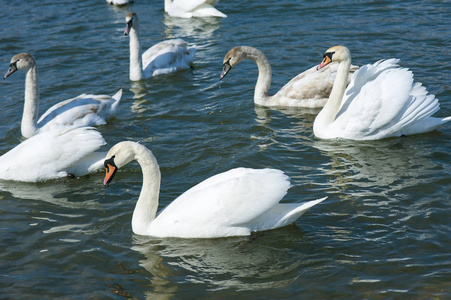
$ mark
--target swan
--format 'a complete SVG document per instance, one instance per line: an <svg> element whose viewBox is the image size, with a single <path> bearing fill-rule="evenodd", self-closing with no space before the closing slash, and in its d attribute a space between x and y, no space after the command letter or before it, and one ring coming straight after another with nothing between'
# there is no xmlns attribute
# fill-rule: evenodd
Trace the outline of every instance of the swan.
<svg viewBox="0 0 451 300"><path fill-rule="evenodd" d="M174 39L163 41L153 46L142 54L138 28L139 26L138 17L136 13L131 12L126 15L126 27L123 35L130 35L130 80L135 81L162 74L167 74L187 69L192 65L196 49L195 47L188 48L186 42L181 39Z"/></svg>
<svg viewBox="0 0 451 300"><path fill-rule="evenodd" d="M373 64L365 65L353 74L350 84L346 89L346 81L351 63L351 57L349 49L344 46L335 46L325 52L323 61L318 68L322 68L331 62L338 62L338 70L332 91L326 104L314 120L313 131L315 136L322 139L342 138L356 140L371 140L422 133L434 130L439 126L451 120L451 116L444 118L435 118L430 116L439 110L439 103L434 95L428 95L427 89L420 84L414 82L413 73L405 68L399 68L398 59L381 60Z"/></svg>
<svg viewBox="0 0 451 300"><path fill-rule="evenodd" d="M21 143L0 157L0 180L7 180L29 182L40 182L48 180L70 176L82 176L102 168L105 153L95 151L106 143L100 133L91 127L81 127L79 128L67 128L59 130L46 131L35 135Z"/></svg>
<svg viewBox="0 0 451 300"><path fill-rule="evenodd" d="M141 235L148 235L158 237L207 238L248 235L252 232L278 228L292 223L311 207L326 199L324 198L303 203L279 203L286 193L290 185L289 179L282 171L273 169L260 169L238 168L213 176L190 189L176 199L156 216L157 211L161 176L157 160L150 150L138 143L126 141L114 145L108 152L104 163L106 170L104 185L108 185L112 180L117 170L129 163L136 160L143 170L143 186L132 217L132 229L134 233Z"/></svg>
<svg viewBox="0 0 451 300"><path fill-rule="evenodd" d="M244 60L249 59L253 61L257 64L259 73L254 95L254 103L261 106L274 107L274 106L316 108L324 106L331 91L337 70L337 64L333 64L319 72L316 70L316 66L309 69L298 75L292 79L274 95L269 95L268 91L270 90L272 72L270 63L263 52L253 47L245 46L239 46L233 48L228 51L224 58L223 65L223 70L220 76L220 81L228 74L232 67L237 65ZM350 75L359 67L353 65L349 72Z"/></svg>
<svg viewBox="0 0 451 300"><path fill-rule="evenodd" d="M107 0L105 1L109 4L120 6L121 6L133 3L135 1L131 0Z"/></svg>
<svg viewBox="0 0 451 300"><path fill-rule="evenodd" d="M120 90L113 96L101 95L83 94L71 99L62 101L50 108L38 119L39 93L37 66L34 57L27 53L21 53L12 57L8 71L4 76L5 79L18 70L22 69L26 70L24 109L21 124L21 133L23 137L28 138L40 132L51 130L62 127L74 126L78 127L87 126L101 125L106 123L106 119L112 117L116 111L122 95L122 90Z"/></svg>
<svg viewBox="0 0 451 300"><path fill-rule="evenodd" d="M220 1L218 0L165 0L164 5L165 12L167 12L170 16L183 18L202 17L226 17L228 16L218 10L214 6Z"/></svg>

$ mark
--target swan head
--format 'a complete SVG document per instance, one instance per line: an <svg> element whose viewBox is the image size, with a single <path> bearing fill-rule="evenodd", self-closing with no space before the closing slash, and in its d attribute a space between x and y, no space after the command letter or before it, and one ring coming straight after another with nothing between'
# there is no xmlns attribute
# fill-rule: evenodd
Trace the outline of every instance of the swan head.
<svg viewBox="0 0 451 300"><path fill-rule="evenodd" d="M104 166L106 170L106 174L104 180L104 185L108 185L113 179L118 169L121 168L132 161L136 159L134 150L137 143L133 142L124 141L117 144L112 147L107 154L104 162Z"/></svg>
<svg viewBox="0 0 451 300"><path fill-rule="evenodd" d="M138 25L138 18L136 13L132 12L129 13L128 12L125 19L126 23L126 27L124 31L124 35L129 35L131 28Z"/></svg>
<svg viewBox="0 0 451 300"><path fill-rule="evenodd" d="M250 51L246 51L246 48L251 48L249 47L239 46L233 48L228 51L224 58L223 65L223 70L220 76L220 80L222 80L224 76L226 76L231 69L242 61L248 58L247 53Z"/></svg>
<svg viewBox="0 0 451 300"><path fill-rule="evenodd" d="M36 65L35 60L33 56L27 53L21 53L12 57L9 67L9 69L5 75L4 75L3 79L5 79L15 72L20 69L24 69L27 70L31 68Z"/></svg>
<svg viewBox="0 0 451 300"><path fill-rule="evenodd" d="M351 58L350 52L348 48L344 46L338 45L339 46L335 46L328 49L323 56L323 59L321 63L317 68L318 70L324 67L330 63L333 62L340 62L348 60L352 59Z"/></svg>

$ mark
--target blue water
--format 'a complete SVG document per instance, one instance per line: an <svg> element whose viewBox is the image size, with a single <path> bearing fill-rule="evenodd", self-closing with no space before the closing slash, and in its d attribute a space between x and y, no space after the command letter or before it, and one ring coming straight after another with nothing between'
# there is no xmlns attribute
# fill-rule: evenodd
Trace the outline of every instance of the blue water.
<svg viewBox="0 0 451 300"><path fill-rule="evenodd" d="M138 141L150 148L158 159L162 174L160 208L164 207L184 191L206 178L234 167L271 167L283 170L291 177L292 185L284 202L301 202L328 196L327 200L311 209L292 226L247 237L206 240L159 239L134 235L131 229L131 215L142 184L141 171L136 164L126 165L109 188L103 188L103 171L73 180L61 180L35 184L0 182L0 289L2 298L37 299L101 299L105 298L196 299L449 299L451 295L450 213L451 175L451 124L428 134L370 142L324 141L313 138L312 125L318 110L296 109L269 109L255 106L252 98L258 70L253 62L247 61L234 68L222 82L218 81L224 56L231 47L242 45L256 46L268 56L273 68L272 94L300 72L320 62L322 53L332 45L343 44L351 50L354 64L360 65L395 56L440 100L441 109L436 116L451 116L451 30L449 24L451 8L447 1L255 1L222 0L217 6L229 18L184 20L168 17L163 10L163 1L137 1L133 5L120 8L111 6L102 1L12 1L0 0L0 70L3 77L13 55L24 51L34 55L38 65L41 97L40 113L59 101L84 93L112 94L122 87L124 93L119 113L107 125L98 127L108 144L103 151L122 140ZM198 47L193 70L133 83L128 80L128 37L123 36L125 14L131 10L139 14L144 48L165 39L179 37ZM20 143L20 122L23 108L24 72L18 72L0 83L0 154Z"/></svg>

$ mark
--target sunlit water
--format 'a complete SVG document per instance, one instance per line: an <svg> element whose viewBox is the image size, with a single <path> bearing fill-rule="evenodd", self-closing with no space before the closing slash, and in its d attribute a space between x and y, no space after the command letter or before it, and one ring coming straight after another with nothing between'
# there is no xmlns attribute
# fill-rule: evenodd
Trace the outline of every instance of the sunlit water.
<svg viewBox="0 0 451 300"><path fill-rule="evenodd" d="M162 171L160 207L164 207L185 190L206 178L234 167L271 167L283 170L291 177L292 187L283 201L300 202L328 196L327 200L311 209L292 226L247 237L206 240L156 239L134 235L131 230L131 215L141 187L141 171L135 163L121 169L111 187L104 188L102 171L83 178L34 184L0 182L0 267L0 291L3 298L89 298L188 299L192 298L343 299L446 299L451 297L450 208L451 178L451 125L427 134L372 142L323 141L313 138L312 126L317 110L260 108L253 105L253 90L258 70L253 62L245 62L234 68L222 82L218 81L224 55L232 46L247 45L257 47L267 55L273 67L272 93L300 72L320 62L322 53L331 46L342 43L350 48L354 64L360 65L395 56L441 101L439 116L451 115L451 54L450 5L445 1L251 1L223 0L216 6L229 16L225 19L182 20L164 16L163 1L141 1L123 8L110 7L103 1L12 1L0 0L0 69L3 76L13 55L22 52L33 53L38 63L41 98L41 113L56 102L82 93L113 94L122 87L124 94L119 113L108 125L98 127L109 144L103 150L122 140L140 141L154 152ZM128 37L123 36L125 14L132 10L139 14L144 48L167 38L181 37L198 48L194 69L135 83L128 81ZM18 72L0 83L0 150L2 154L20 142L20 122L23 106L24 72Z"/></svg>

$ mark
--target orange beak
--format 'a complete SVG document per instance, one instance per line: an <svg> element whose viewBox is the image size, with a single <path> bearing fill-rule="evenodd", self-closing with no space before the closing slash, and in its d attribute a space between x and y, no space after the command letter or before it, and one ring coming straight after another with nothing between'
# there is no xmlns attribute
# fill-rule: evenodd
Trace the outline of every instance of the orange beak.
<svg viewBox="0 0 451 300"><path fill-rule="evenodd" d="M317 68L317 70L318 70L324 67L333 61L331 59L328 55L325 55L321 63Z"/></svg>
<svg viewBox="0 0 451 300"><path fill-rule="evenodd" d="M106 174L104 180L104 185L107 186L113 179L116 172L118 168L114 165L108 164L106 162L105 166L106 170Z"/></svg>

